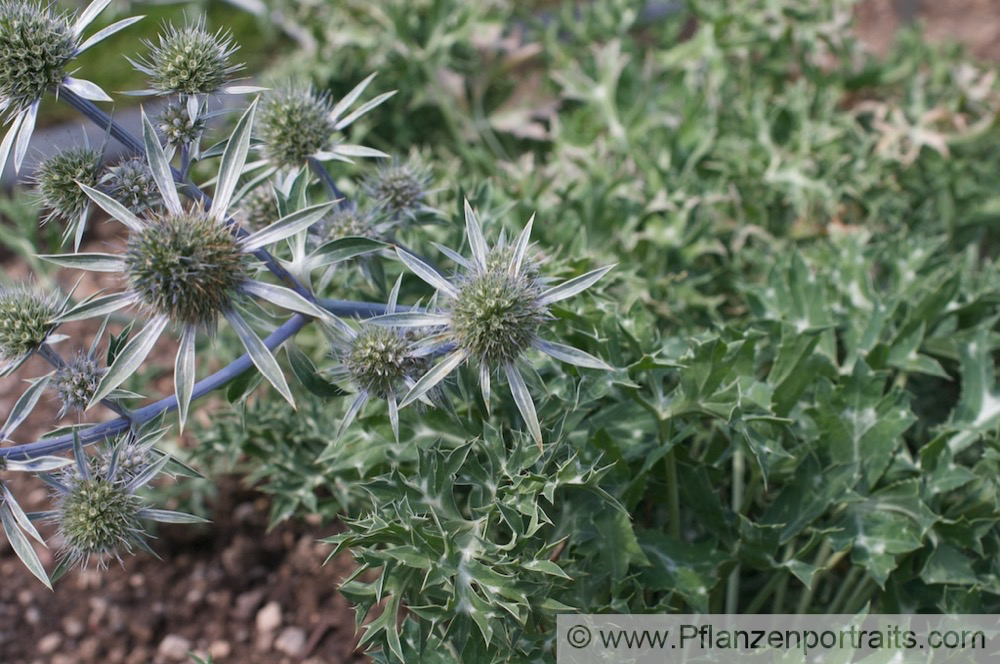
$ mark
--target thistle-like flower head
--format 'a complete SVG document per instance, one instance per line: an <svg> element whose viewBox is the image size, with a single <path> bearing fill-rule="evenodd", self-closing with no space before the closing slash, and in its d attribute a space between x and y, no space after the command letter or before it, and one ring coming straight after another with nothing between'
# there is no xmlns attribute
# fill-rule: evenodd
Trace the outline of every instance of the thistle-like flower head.
<svg viewBox="0 0 1000 664"><path fill-rule="evenodd" d="M257 129L263 152L274 168L291 168L303 166L310 159L321 161L335 160L350 161L352 157L388 157L382 152L365 146L344 144L337 140L337 135L356 120L395 94L385 93L363 104L352 112L348 112L374 78L373 73L335 104L326 92L317 92L313 86L299 83L289 83L267 93L263 100Z"/></svg>
<svg viewBox="0 0 1000 664"><path fill-rule="evenodd" d="M56 370L53 380L53 386L61 403L60 417L70 411L82 412L88 407L100 381L106 371L99 366L95 358L91 355L81 351Z"/></svg>
<svg viewBox="0 0 1000 664"><path fill-rule="evenodd" d="M395 329L372 326L365 326L351 342L350 350L344 361L352 380L358 387L374 397L385 398L405 386L406 379L414 379L417 370L423 363L414 356L410 342L405 335Z"/></svg>
<svg viewBox="0 0 1000 664"><path fill-rule="evenodd" d="M362 323L358 330L344 326L335 330L328 336L339 362L329 371L335 379L347 381L356 391L357 395L338 431L338 436L346 429L362 407L370 398L385 399L388 403L391 423L395 437L399 438L397 408L398 396L414 384L415 380L426 371L429 365L428 359L417 352L414 330ZM398 279L391 292L386 309L387 314L395 314L400 282Z"/></svg>
<svg viewBox="0 0 1000 664"><path fill-rule="evenodd" d="M328 93L316 91L312 86L292 85L264 94L257 128L265 154L272 164L278 167L300 166L311 156L322 153L328 148L335 130L334 123L329 119L332 106Z"/></svg>
<svg viewBox="0 0 1000 664"><path fill-rule="evenodd" d="M488 261L486 270L472 272L462 279L451 309L452 330L457 346L491 366L499 366L516 360L536 343L541 325L550 318L547 306L541 297L542 289L537 280L520 271L513 275L505 265L490 267Z"/></svg>
<svg viewBox="0 0 1000 664"><path fill-rule="evenodd" d="M62 554L68 559L71 566L87 566L91 557L96 557L102 567L110 557L120 559L123 553L131 553L144 535L140 517L144 502L124 485L111 479L99 477L79 478L67 485L68 491L60 495L57 507L59 532L64 543Z"/></svg>
<svg viewBox="0 0 1000 664"><path fill-rule="evenodd" d="M549 319L550 305L584 291L609 271L610 267L595 270L556 286L551 286L538 275L538 269L528 255L531 220L511 246L502 241L491 250L487 245L477 218L467 200L465 206L466 229L473 258L468 260L452 250L443 250L461 269L460 275L451 280L419 258L402 249L396 249L400 259L420 277L435 288L445 303L436 311L389 314L374 318L369 322L389 326L438 327L439 331L422 348L423 353L444 354L443 358L416 382L400 403L401 407L421 398L449 375L456 368L470 359L478 362L480 383L485 404L489 407L491 375L499 369L506 375L514 400L533 438L541 445L542 435L533 402L518 366L528 351L539 350L556 359L583 367L601 369L610 368L603 361L575 348L544 340L539 332Z"/></svg>
<svg viewBox="0 0 1000 664"><path fill-rule="evenodd" d="M57 221L67 224L66 234L82 235L83 228L89 215L90 199L77 183L93 187L97 186L102 155L100 151L83 147L78 147L64 150L41 162L33 175L35 189L43 206L48 211L42 222Z"/></svg>
<svg viewBox="0 0 1000 664"><path fill-rule="evenodd" d="M0 4L0 98L8 108L25 109L41 98L45 92L61 83L66 74L66 65L77 53L77 39L74 33L69 15L55 9L53 5L36 0L6 0Z"/></svg>
<svg viewBox="0 0 1000 664"><path fill-rule="evenodd" d="M159 197L157 188L148 165L143 159L136 157L127 157L115 165L110 167L107 174L100 180L111 196L131 210L137 213L152 207L159 201Z"/></svg>
<svg viewBox="0 0 1000 664"><path fill-rule="evenodd" d="M67 68L71 60L83 51L143 17L125 19L103 29L85 41L81 40L83 32L109 4L111 0L95 0L77 16L55 10L54 4L40 0L0 0L0 112L8 111L9 130L0 144L0 171L13 151L15 170L20 170L34 127L40 101L46 91L62 88L91 101L111 101L110 97L94 83L67 75Z"/></svg>
<svg viewBox="0 0 1000 664"><path fill-rule="evenodd" d="M374 173L363 182L363 187L370 198L392 215L411 219L419 213L429 209L424 203L432 181L430 169L416 158L411 158L404 162L395 157L389 164L379 165Z"/></svg>
<svg viewBox="0 0 1000 664"><path fill-rule="evenodd" d="M55 328L53 321L60 313L60 299L54 294L44 294L30 287L19 285L15 286L0 286L0 359L5 371L18 364L42 346Z"/></svg>
<svg viewBox="0 0 1000 664"><path fill-rule="evenodd" d="M193 23L187 23L181 29L171 25L166 25L157 42L143 40L149 51L146 57L132 63L135 68L151 77L149 83L152 90L160 94L200 95L220 93L233 74L243 67L239 64L231 64L231 59L239 47L235 44L229 31L220 30L214 33L207 31L203 18Z"/></svg>
<svg viewBox="0 0 1000 664"><path fill-rule="evenodd" d="M139 439L132 432L110 441L100 455L88 456L78 438L74 439L75 463L48 482L54 490L55 508L50 517L57 525L62 545L60 553L61 565L69 568L86 567L93 558L103 568L112 557L122 562L122 555L133 553L135 549L150 550L145 540L144 519L174 523L202 521L196 517L177 512L150 509L136 491L155 478L171 458L163 454L154 462L147 452L162 435L163 431L147 433Z"/></svg>
<svg viewBox="0 0 1000 664"><path fill-rule="evenodd" d="M125 256L126 273L130 288L151 313L165 316L174 323L209 328L213 327L219 315L230 308L242 282L248 278L245 256L231 230L196 207L182 214L168 214L156 217L140 230L130 235Z"/></svg>

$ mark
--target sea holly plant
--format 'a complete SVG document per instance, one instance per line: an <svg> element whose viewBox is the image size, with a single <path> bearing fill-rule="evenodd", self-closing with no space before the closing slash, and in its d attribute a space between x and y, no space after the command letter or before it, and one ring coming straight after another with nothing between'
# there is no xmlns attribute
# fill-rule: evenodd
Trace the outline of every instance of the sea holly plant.
<svg viewBox="0 0 1000 664"><path fill-rule="evenodd" d="M266 10L322 16L312 54L298 53L267 73L237 71L236 35L195 17L127 55L145 69L142 133L135 137L85 96L58 82L55 98L106 134L94 167L51 169L59 185L42 192L41 167L23 181L45 205L46 227L69 227L86 212L107 222L87 225L73 251L46 248L34 277L0 288L0 361L21 394L2 421L0 517L13 550L39 579L143 552L151 522L191 519L155 511L160 482L176 477L237 471L271 498L272 522L303 517L337 530L326 542L357 565L339 589L358 611L360 645L375 662L550 662L559 613L811 613L1000 612L996 357L1000 285L995 228L1000 91L991 72L909 35L883 60L869 58L846 27L849 0L690 0L680 9L640 11L635 3L601 0L526 14L528 3L302 3L262 0ZM28 474L52 487L49 509L19 504ZM42 406L57 397L64 414L33 443ZM922 150L885 121L902 126L920 119ZM57 551L55 570L43 568L39 539ZM210 392L212 417L193 416Z"/></svg>
<svg viewBox="0 0 1000 664"><path fill-rule="evenodd" d="M328 402L320 411L331 418L343 402L347 408L329 437L333 446L368 427L361 408L369 401L385 400L393 443L405 446L425 413L456 413L446 396L452 387L442 366L454 368L456 354L480 361L488 410L490 372L505 370L530 438L541 443L540 425L517 363L533 348L583 367L608 368L598 357L539 337L553 304L583 290L608 271L606 267L552 288L540 276L529 247L530 224L512 245L502 238L487 256L481 230L467 203L464 221L475 244L473 263L456 257L464 273L426 304L401 273L406 265L433 270L402 243L421 236L423 220L448 224L430 201L431 166L412 162L362 167L356 160L389 160L386 152L350 142L353 128L394 95L390 90L365 98L376 74L367 75L341 98L308 85L294 86L290 95L234 84L236 43L226 30L209 31L203 19L163 27L161 38L146 42L147 54L129 59L150 81L140 97L166 97L158 116L141 107L141 136L134 136L91 102L107 98L63 71L72 55L138 19L121 20L77 47L76 37L108 3L93 3L74 24L53 8L25 1L2 4L0 65L18 73L26 69L11 45L25 36L54 40L66 30L65 48L45 61L44 82L7 93L8 106L20 112L5 144L20 165L41 94L48 89L107 134L102 148L68 146L40 162L27 180L46 213L40 222L63 225L73 251L38 256L55 268L88 274L99 284L56 294L28 281L0 288L0 356L5 376L15 373L34 355L51 365L50 373L30 375L0 434L8 442L49 394L60 400L59 425L36 442L0 447L0 472L31 471L50 487L53 509L27 515L4 482L0 514L9 540L30 571L48 585L68 571L96 560L99 566L148 548L144 522L195 523L199 518L149 506L149 486L162 476L191 475L194 471L159 447L171 429L168 413L177 410L177 432L190 422L195 400L221 387L234 402L261 397L257 385L268 384L293 408L305 393ZM143 404L142 372L168 329L179 338L172 363L173 395ZM354 272L384 295L383 303L326 298L348 290ZM47 573L28 540L44 545L49 524L60 551L55 571ZM220 94L241 95L247 105L235 116L206 112L209 97ZM86 325L90 320L97 330L87 345L61 350L72 338L58 332L63 325ZM88 242L89 216L106 217L113 241ZM116 417L96 424L88 422L92 408L108 408ZM204 377L197 374L217 353L225 366ZM111 164L104 158L111 141L124 147L124 155ZM300 342L295 334L312 323L323 332ZM345 180L327 168L350 166ZM520 423L505 417L507 431L518 432ZM383 446L384 458L369 463L389 463L393 452ZM450 302L467 285L469 296ZM400 409L419 399L424 408Z"/></svg>

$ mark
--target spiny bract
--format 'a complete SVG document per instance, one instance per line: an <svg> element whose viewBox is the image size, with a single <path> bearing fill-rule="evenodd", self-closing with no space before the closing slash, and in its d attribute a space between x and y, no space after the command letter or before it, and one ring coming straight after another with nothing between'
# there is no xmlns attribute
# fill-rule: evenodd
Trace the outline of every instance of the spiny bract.
<svg viewBox="0 0 1000 664"><path fill-rule="evenodd" d="M65 76L65 66L74 55L77 47L67 15L57 12L51 4L27 0L8 0L0 3L0 100L8 102L7 107L14 110L23 109L41 98L46 90L59 84Z"/></svg>
<svg viewBox="0 0 1000 664"><path fill-rule="evenodd" d="M0 358L6 361L21 358L38 349L44 342L55 326L51 321L59 314L58 299L53 295L47 295L21 285L12 287L0 287Z"/></svg>
<svg viewBox="0 0 1000 664"><path fill-rule="evenodd" d="M189 95L217 93L232 74L241 69L241 65L229 65L230 58L239 47L233 43L231 32L221 30L211 34L205 29L204 20L180 28L170 25L160 37L157 44L145 41L150 50L147 59L137 63L139 69L150 76L150 84L153 89L162 93L177 93Z"/></svg>
<svg viewBox="0 0 1000 664"><path fill-rule="evenodd" d="M79 477L68 485L65 493L60 494L57 512L57 521L64 544L62 554L73 565L86 565L92 556L99 556L103 565L108 557L120 558L123 553L130 553L136 545L140 543L144 533L140 521L139 513L143 506L141 499L135 495L122 483L98 477L87 479Z"/></svg>
<svg viewBox="0 0 1000 664"><path fill-rule="evenodd" d="M71 410L82 412L88 408L102 376L105 372L90 355L80 352L57 370L53 382L62 406L61 415Z"/></svg>
<svg viewBox="0 0 1000 664"><path fill-rule="evenodd" d="M36 189L44 207L48 209L46 220L76 221L89 206L90 199L77 183L81 183L94 188L99 178L101 152L92 149L75 147L65 150L42 162L33 176Z"/></svg>
<svg viewBox="0 0 1000 664"><path fill-rule="evenodd" d="M243 255L237 242L228 228L198 210L180 215L169 215L151 220L148 225L130 236L125 256L127 276L131 289L150 310L168 317L172 322L212 328L219 314L230 307L240 285L247 276Z"/></svg>
<svg viewBox="0 0 1000 664"><path fill-rule="evenodd" d="M350 350L344 362L353 381L361 389L373 396L384 398L402 387L406 379L413 377L426 368L424 360L413 356L408 339L400 332L390 328L367 326L352 340Z"/></svg>
<svg viewBox="0 0 1000 664"><path fill-rule="evenodd" d="M310 157L326 148L334 131L334 125L329 116L331 107L328 95L315 92L311 87L291 86L265 94L258 115L258 133L264 145L265 156L277 167L300 166Z"/></svg>
<svg viewBox="0 0 1000 664"><path fill-rule="evenodd" d="M471 274L461 282L452 310L452 326L455 339L459 346L493 366L511 361L530 348L537 339L539 327L548 317L548 308L540 301L541 290L535 280L523 272L513 277L502 261L483 271Z"/></svg>
<svg viewBox="0 0 1000 664"><path fill-rule="evenodd" d="M133 211L139 211L147 208L159 201L159 193L154 179L146 161L137 157L130 157L109 168L108 173L102 180L111 196Z"/></svg>

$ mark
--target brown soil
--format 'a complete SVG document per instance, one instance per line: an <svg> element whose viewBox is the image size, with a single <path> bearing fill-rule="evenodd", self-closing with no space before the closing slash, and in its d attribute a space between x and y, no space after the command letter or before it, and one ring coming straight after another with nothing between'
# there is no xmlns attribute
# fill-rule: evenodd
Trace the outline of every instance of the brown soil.
<svg viewBox="0 0 1000 664"><path fill-rule="evenodd" d="M1000 3L995 0L863 0L857 9L856 28L860 35L876 53L885 53L891 44L895 30L904 23L916 20L922 27L927 38L934 41L962 42L976 58L990 60L1000 60L1000 40L996 39L1000 31Z"/></svg>
<svg viewBox="0 0 1000 664"><path fill-rule="evenodd" d="M0 545L0 651L3 664L161 663L187 661L185 651L214 655L216 661L255 664L306 662L312 664L361 661L354 653L356 638L351 609L335 589L354 567L349 557L340 556L323 566L330 549L315 540L336 530L306 523L280 526L267 534L267 501L255 493L240 488L237 478L219 478L210 527L163 526L151 544L162 560L143 555L127 559L123 568L114 563L105 571L73 572L59 582L51 594L26 573L4 541ZM28 502L44 502L44 488L28 495Z"/></svg>

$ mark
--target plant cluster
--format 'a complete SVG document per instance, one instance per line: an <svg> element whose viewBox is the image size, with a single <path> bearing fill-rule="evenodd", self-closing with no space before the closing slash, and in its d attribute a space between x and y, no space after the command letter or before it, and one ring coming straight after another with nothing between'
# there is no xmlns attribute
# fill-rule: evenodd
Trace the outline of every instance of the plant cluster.
<svg viewBox="0 0 1000 664"><path fill-rule="evenodd" d="M133 138L92 102L103 100L81 80L53 75L27 102L6 92L9 129L0 157L17 156L42 93L52 89L131 153L117 166L57 173L68 185L45 195L40 168L32 181L50 210L63 196L116 220L122 253L46 251L37 283L0 289L0 353L8 373L33 354L53 364L53 373L32 379L1 430L7 440L47 391L56 391L70 416L101 404L119 416L96 426L75 422L34 443L0 447L5 472L36 472L52 486L64 568L144 548L143 521L194 519L148 507L146 487L159 472L191 473L158 448L173 409L198 441L185 461L209 472L235 468L272 497L272 521L311 515L346 525L329 543L354 555L358 570L340 589L357 609L364 648L379 662L551 661L555 618L559 612L995 612L1000 608L998 466L996 194L1000 92L992 75L958 52L904 34L886 59L873 59L852 35L848 0L695 0L671 14L631 0L564 5L448 0L302 3L268 0L258 3L301 47L274 70L269 91L241 84L234 42L199 20L170 28L133 60L168 106ZM179 336L172 395L137 407L151 350L168 328ZM49 583L29 540L43 538L1 482L3 529L32 574ZM82 297L44 291L45 265L102 273L110 287ZM7 16L86 27L107 3L100 0L75 20L28 2L3 4ZM102 321L94 345L61 358L59 325L92 317ZM233 409L207 423L190 417L192 403L221 388ZM236 114L209 110L211 97L225 93L244 105ZM72 224L81 207L67 209L49 224Z"/></svg>

